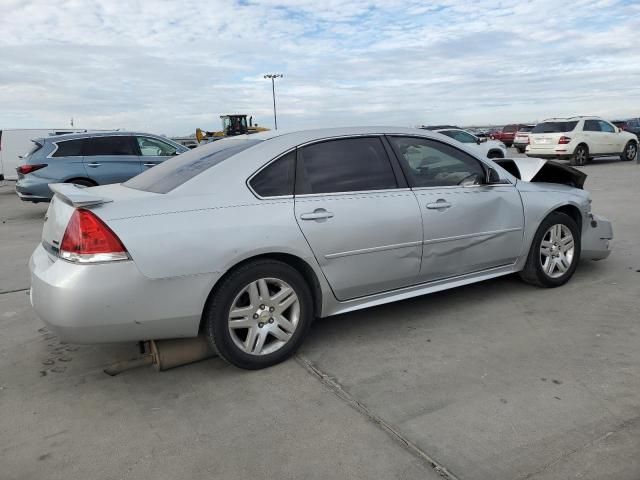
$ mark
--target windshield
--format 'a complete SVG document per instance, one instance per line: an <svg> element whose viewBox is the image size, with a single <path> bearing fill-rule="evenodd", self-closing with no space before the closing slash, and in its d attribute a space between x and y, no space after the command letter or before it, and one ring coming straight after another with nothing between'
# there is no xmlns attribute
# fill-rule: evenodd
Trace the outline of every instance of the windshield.
<svg viewBox="0 0 640 480"><path fill-rule="evenodd" d="M577 121L558 121L554 122L543 122L536 125L533 129L531 133L564 133L569 132L573 130L577 124Z"/></svg>
<svg viewBox="0 0 640 480"><path fill-rule="evenodd" d="M170 159L148 170L124 183L125 187L157 193L167 193L206 170L243 151L261 142L261 140L253 139L223 139L203 147L192 150Z"/></svg>

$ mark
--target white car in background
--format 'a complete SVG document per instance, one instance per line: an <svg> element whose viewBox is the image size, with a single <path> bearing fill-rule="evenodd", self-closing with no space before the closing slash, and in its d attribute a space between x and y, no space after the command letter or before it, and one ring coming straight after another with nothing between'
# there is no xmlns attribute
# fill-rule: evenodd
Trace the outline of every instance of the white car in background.
<svg viewBox="0 0 640 480"><path fill-rule="evenodd" d="M634 134L620 129L609 122L597 117L573 117L571 118L559 118L549 119L537 124L529 135L529 145L526 149L526 156L549 159L568 159L572 165L584 165L594 157L619 156L622 161L631 161L635 159L638 151L638 138Z"/></svg>
<svg viewBox="0 0 640 480"><path fill-rule="evenodd" d="M448 129L443 129L433 130L465 144L465 146L472 150L480 156L488 158L506 158L506 147L504 143L494 140L488 140L476 136L462 129L446 128Z"/></svg>

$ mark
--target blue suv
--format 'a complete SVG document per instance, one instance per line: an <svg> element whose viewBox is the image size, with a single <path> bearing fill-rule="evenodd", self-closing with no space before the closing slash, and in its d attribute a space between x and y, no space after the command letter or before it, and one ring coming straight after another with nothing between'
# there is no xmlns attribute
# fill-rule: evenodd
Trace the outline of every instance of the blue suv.
<svg viewBox="0 0 640 480"><path fill-rule="evenodd" d="M51 183L73 183L86 186L121 183L158 164L169 158L190 150L185 147L166 138L151 134L116 131L112 132L88 132L47 137L33 140L34 146L22 159L26 162L17 168L18 178L15 191L22 200L36 203L50 201L53 194L47 185Z"/></svg>

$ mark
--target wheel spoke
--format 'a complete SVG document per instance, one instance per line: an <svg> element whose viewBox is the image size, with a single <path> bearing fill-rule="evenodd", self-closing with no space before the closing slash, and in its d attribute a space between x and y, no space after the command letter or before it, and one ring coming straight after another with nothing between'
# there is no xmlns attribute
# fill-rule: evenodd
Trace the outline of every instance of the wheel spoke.
<svg viewBox="0 0 640 480"><path fill-rule="evenodd" d="M257 324L248 329L246 340L244 342L244 350L247 352L252 352L255 345L258 332Z"/></svg>
<svg viewBox="0 0 640 480"><path fill-rule="evenodd" d="M555 261L552 257L548 257L546 262L543 266L543 269L547 275L551 275L554 269L555 265Z"/></svg>
<svg viewBox="0 0 640 480"><path fill-rule="evenodd" d="M574 243L573 238L572 236L568 236L564 238L563 238L560 243L561 244L560 248L562 252L566 252L570 250L574 247Z"/></svg>
<svg viewBox="0 0 640 480"><path fill-rule="evenodd" d="M234 308L230 311L229 318L231 319L235 319L247 317L254 313L254 307L252 306L248 306L246 307L238 307Z"/></svg>
<svg viewBox="0 0 640 480"><path fill-rule="evenodd" d="M251 353L258 354L260 354L264 346L267 335L267 330L268 329L264 328L262 329L258 329L257 338L257 342L256 340L255 346L252 350Z"/></svg>
<svg viewBox="0 0 640 480"><path fill-rule="evenodd" d="M252 282L248 287L248 291L250 299L251 306L256 307L260 304L260 296L258 288L257 282Z"/></svg>
<svg viewBox="0 0 640 480"><path fill-rule="evenodd" d="M564 255L561 255L556 263L558 270L562 273L566 272L568 268L569 264Z"/></svg>
<svg viewBox="0 0 640 480"><path fill-rule="evenodd" d="M255 320L252 319L248 317L244 317L246 318L236 319L230 319L229 322L229 328L234 329L250 328L255 325Z"/></svg>
<svg viewBox="0 0 640 480"><path fill-rule="evenodd" d="M270 298L271 302L275 304L279 304L282 300L289 296L293 291L291 288L287 287L282 287L277 293Z"/></svg>
<svg viewBox="0 0 640 480"><path fill-rule="evenodd" d="M290 296L287 297L283 300L277 305L276 310L279 314L283 312L298 300L296 295L292 292Z"/></svg>
<svg viewBox="0 0 640 480"><path fill-rule="evenodd" d="M284 331L277 326L274 326L270 331L271 335L272 335L277 339L282 341L285 342L289 340L291 336L291 334Z"/></svg>
<svg viewBox="0 0 640 480"><path fill-rule="evenodd" d="M284 330L291 333L295 330L295 325L282 315L277 315L275 318L276 324L282 328Z"/></svg>
<svg viewBox="0 0 640 480"><path fill-rule="evenodd" d="M269 290L265 279L261 279L256 282L259 292L260 300L266 300L270 298Z"/></svg>

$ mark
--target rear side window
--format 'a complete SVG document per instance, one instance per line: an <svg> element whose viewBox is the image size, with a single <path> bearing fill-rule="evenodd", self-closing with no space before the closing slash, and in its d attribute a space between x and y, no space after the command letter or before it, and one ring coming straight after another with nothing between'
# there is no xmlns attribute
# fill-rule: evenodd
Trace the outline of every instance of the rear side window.
<svg viewBox="0 0 640 480"><path fill-rule="evenodd" d="M208 169L257 144L262 140L240 140L231 138L217 141L212 144L195 149L172 158L146 171L124 183L126 187L157 193L167 193Z"/></svg>
<svg viewBox="0 0 640 480"><path fill-rule="evenodd" d="M137 155L134 144L133 138L128 136L107 136L103 137L84 138L84 156L99 156L103 155L122 156Z"/></svg>
<svg viewBox="0 0 640 480"><path fill-rule="evenodd" d="M517 131L520 132L530 132L532 131L534 127L532 126L523 126Z"/></svg>
<svg viewBox="0 0 640 480"><path fill-rule="evenodd" d="M81 156L84 154L82 152L84 139L78 139L74 140L70 140L57 142L57 150L53 153L52 157L62 157L77 156Z"/></svg>
<svg viewBox="0 0 640 480"><path fill-rule="evenodd" d="M42 144L34 141L33 144L33 145L29 151L22 157L25 158L26 158L32 155L38 151L42 148Z"/></svg>
<svg viewBox="0 0 640 480"><path fill-rule="evenodd" d="M295 164L296 152L295 150L279 158L270 164L251 179L250 184L251 188L261 197L271 197L278 196L293 195L295 178Z"/></svg>
<svg viewBox="0 0 640 480"><path fill-rule="evenodd" d="M543 122L538 124L532 129L531 133L564 133L572 131L576 126L578 122L576 121L559 121L555 122Z"/></svg>
<svg viewBox="0 0 640 480"><path fill-rule="evenodd" d="M596 120L585 120L584 123L583 131L590 131L597 132L601 131L600 124L600 122Z"/></svg>
<svg viewBox="0 0 640 480"><path fill-rule="evenodd" d="M327 141L307 146L302 148L302 176L297 194L310 194L378 190L397 188L397 182L388 157L380 138L374 137L363 137Z"/></svg>

